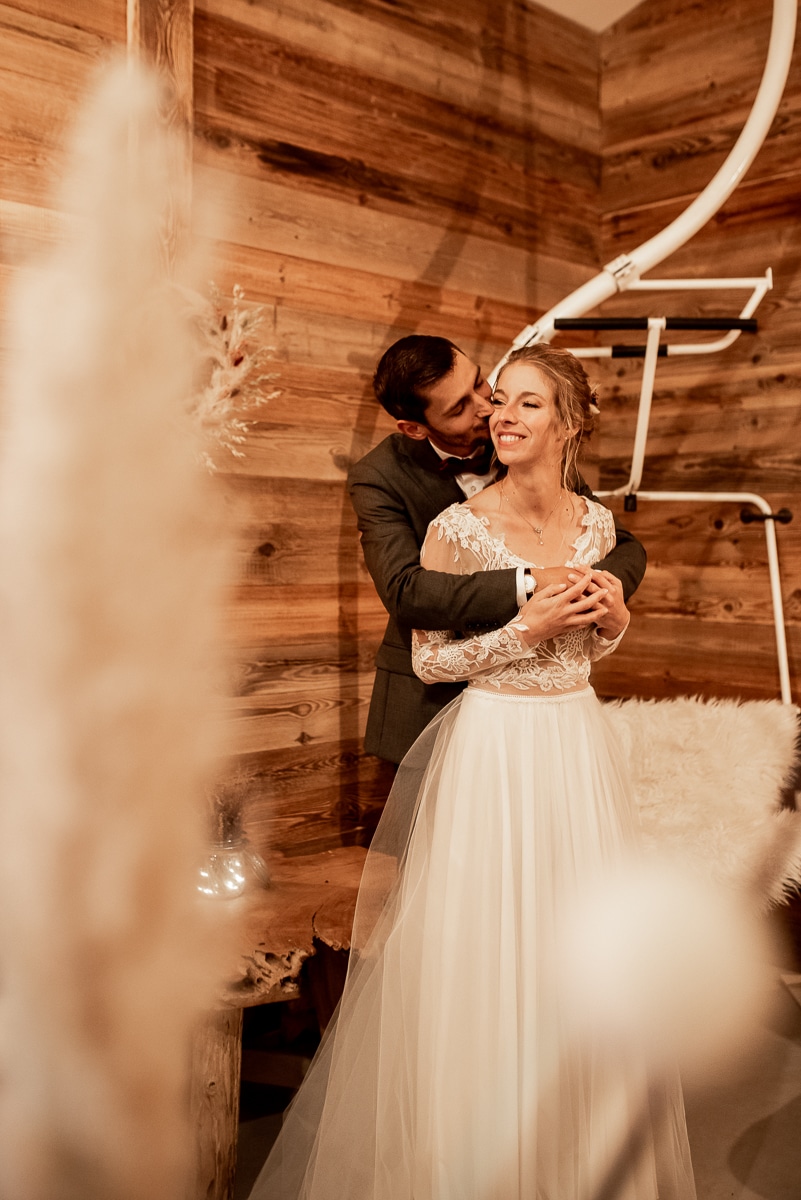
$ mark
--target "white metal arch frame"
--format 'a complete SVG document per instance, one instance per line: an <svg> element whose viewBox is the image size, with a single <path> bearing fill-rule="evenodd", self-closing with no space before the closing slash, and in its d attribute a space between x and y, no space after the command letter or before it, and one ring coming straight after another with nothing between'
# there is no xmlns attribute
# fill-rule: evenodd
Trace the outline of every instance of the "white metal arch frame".
<svg viewBox="0 0 801 1200"><path fill-rule="evenodd" d="M767 59L755 101L739 137L721 167L696 199L657 235L605 265L599 273L555 305L535 323L525 328L489 376L492 383L513 349L554 338L556 320L580 317L613 295L628 290L644 290L751 287L754 293L740 316L750 316L772 283L770 271L761 279L641 280L644 275L687 242L724 204L754 160L767 135L784 92L793 50L798 0L773 0L773 17ZM658 347L664 325L660 317L649 320L640 405L630 479L624 487L599 495L630 494L646 500L750 503L761 512L765 529L782 701L792 703L775 526L770 506L764 498L752 493L638 492L644 456ZM692 354L716 352L726 348L740 335L734 331L713 343L670 346L667 353ZM581 357L609 356L610 347L582 348Z"/></svg>
<svg viewBox="0 0 801 1200"><path fill-rule="evenodd" d="M687 242L724 204L754 160L767 135L784 92L793 50L798 0L774 0L771 34L766 64L753 107L735 144L724 162L707 186L685 210L659 233L628 254L624 254L606 264L600 272L549 310L534 324L527 326L514 341L510 351L524 345L552 340L555 318L581 316L616 293L625 291L643 274L652 269ZM493 380L508 355L493 369Z"/></svg>

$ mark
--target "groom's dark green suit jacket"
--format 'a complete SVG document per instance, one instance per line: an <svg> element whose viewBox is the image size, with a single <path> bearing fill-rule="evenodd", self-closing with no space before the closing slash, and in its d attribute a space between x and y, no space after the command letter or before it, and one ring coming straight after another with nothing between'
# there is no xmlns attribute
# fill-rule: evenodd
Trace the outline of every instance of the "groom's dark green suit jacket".
<svg viewBox="0 0 801 1200"><path fill-rule="evenodd" d="M465 498L456 481L437 472L440 460L427 440L419 441L393 433L352 467L348 480L350 495L357 514L365 562L390 619L376 658L376 674L365 738L366 751L398 763L431 718L463 689L464 684L425 684L413 674L411 662L411 629L462 629L502 626L518 612L516 568L460 576L425 570L419 565L420 550L430 522L448 506ZM643 578L646 557L643 547L631 534L617 526L617 547L597 567L610 570L620 579L627 599ZM577 491L584 495L593 496L583 481Z"/></svg>

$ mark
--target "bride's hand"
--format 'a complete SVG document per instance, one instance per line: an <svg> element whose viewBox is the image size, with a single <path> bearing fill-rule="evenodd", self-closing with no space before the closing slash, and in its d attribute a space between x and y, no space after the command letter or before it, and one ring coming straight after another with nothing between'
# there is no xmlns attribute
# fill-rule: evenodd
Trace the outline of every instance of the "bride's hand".
<svg viewBox="0 0 801 1200"><path fill-rule="evenodd" d="M607 616L606 598L608 590L603 586L587 591L593 573L588 571L578 577L578 581L570 585L552 584L537 590L521 609L519 615L512 625L520 634L524 642L529 646L559 635L570 629L602 624Z"/></svg>
<svg viewBox="0 0 801 1200"><path fill-rule="evenodd" d="M613 574L604 570L591 570L590 592L605 592L603 604L607 611L603 620L598 622L598 633L604 638L611 641L618 637L628 626L630 615L625 603L621 581Z"/></svg>

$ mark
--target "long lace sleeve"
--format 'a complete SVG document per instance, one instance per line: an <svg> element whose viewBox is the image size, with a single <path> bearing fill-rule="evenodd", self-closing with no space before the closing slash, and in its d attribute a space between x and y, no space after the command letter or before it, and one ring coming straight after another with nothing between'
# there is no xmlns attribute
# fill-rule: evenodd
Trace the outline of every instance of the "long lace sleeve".
<svg viewBox="0 0 801 1200"><path fill-rule="evenodd" d="M415 673L426 683L460 681L525 656L530 649L518 635L514 622L499 629L463 638L455 638L453 631L412 631L412 662Z"/></svg>
<svg viewBox="0 0 801 1200"><path fill-rule="evenodd" d="M412 664L415 672L425 683L461 681L522 657L530 652L530 648L519 635L519 627L512 621L498 629L461 637L451 630L426 631L417 629L412 632ZM475 518L465 518L463 506L455 506L439 516L430 527L421 552L421 563L426 569L456 574L470 574L495 566L486 560L486 547L475 535Z"/></svg>
<svg viewBox="0 0 801 1200"><path fill-rule="evenodd" d="M610 640L603 638L595 629L588 641L587 650L588 656L591 662L595 662L616 650L620 644L628 628L628 624L625 629L614 639Z"/></svg>

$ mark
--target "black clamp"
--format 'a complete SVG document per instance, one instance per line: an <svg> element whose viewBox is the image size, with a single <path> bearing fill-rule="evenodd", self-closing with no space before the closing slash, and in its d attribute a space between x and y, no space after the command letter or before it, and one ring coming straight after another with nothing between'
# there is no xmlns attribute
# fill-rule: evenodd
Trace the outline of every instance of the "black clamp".
<svg viewBox="0 0 801 1200"><path fill-rule="evenodd" d="M637 512L637 493L628 493L624 495L624 511L629 512Z"/></svg>
<svg viewBox="0 0 801 1200"><path fill-rule="evenodd" d="M740 519L743 524L747 524L770 521L771 520L783 524L787 524L791 522L793 518L793 512L784 506L775 513L764 513L750 509L742 509L740 513Z"/></svg>

